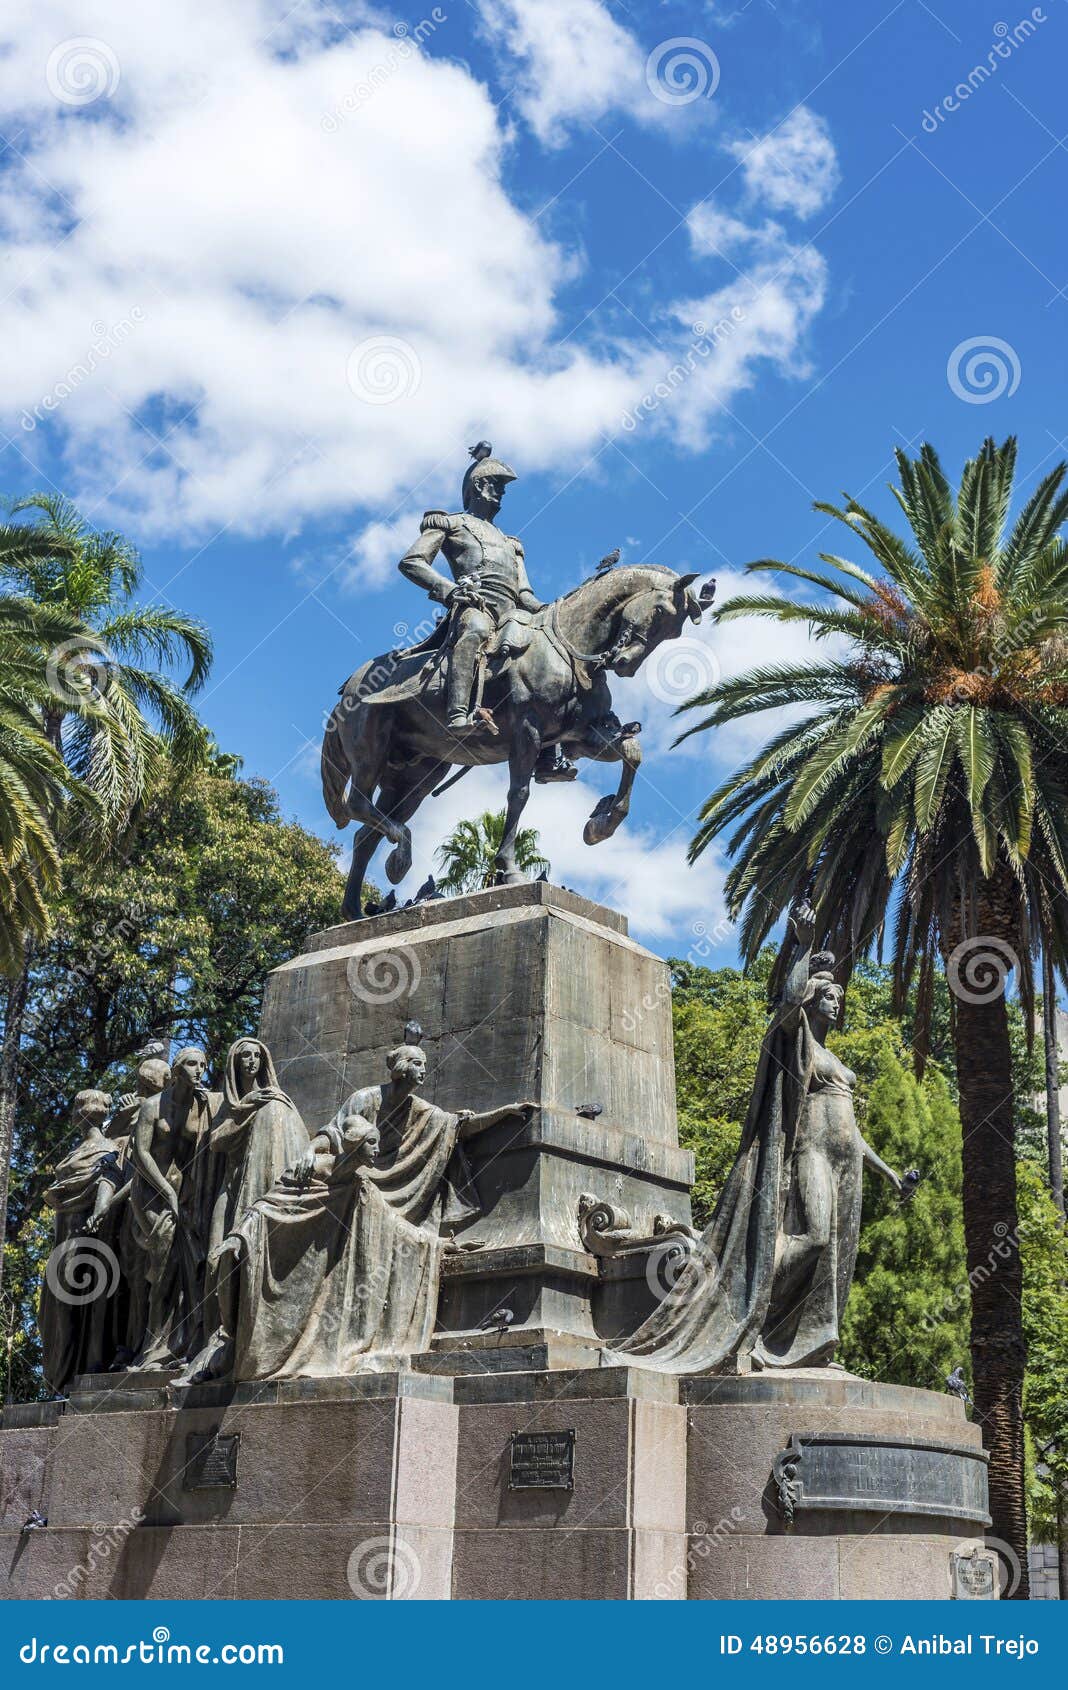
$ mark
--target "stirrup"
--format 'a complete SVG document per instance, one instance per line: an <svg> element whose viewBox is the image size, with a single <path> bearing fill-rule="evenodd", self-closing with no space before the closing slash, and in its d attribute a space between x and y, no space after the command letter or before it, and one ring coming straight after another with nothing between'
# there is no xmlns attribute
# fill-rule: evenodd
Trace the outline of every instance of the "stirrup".
<svg viewBox="0 0 1068 1690"><path fill-rule="evenodd" d="M466 736L479 732L485 732L496 737L499 731L491 713L486 709L481 707L469 715L455 718L447 718L445 724L446 731L459 737Z"/></svg>

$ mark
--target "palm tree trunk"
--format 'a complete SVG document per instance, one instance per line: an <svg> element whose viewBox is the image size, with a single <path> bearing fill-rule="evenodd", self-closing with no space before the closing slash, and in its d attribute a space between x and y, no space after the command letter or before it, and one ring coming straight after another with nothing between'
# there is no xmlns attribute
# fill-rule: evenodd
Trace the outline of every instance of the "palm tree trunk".
<svg viewBox="0 0 1068 1690"><path fill-rule="evenodd" d="M19 976L8 983L4 1008L3 1038L0 1044L0 1290L3 1282L3 1249L6 1238L10 1171L14 1140L14 1129L21 1041L28 995L32 953L29 941L26 942L24 964Z"/></svg>
<svg viewBox="0 0 1068 1690"><path fill-rule="evenodd" d="M972 1299L971 1346L974 1402L989 1460L991 1536L1004 1541L1017 1556L1022 1575L1014 1599L1029 1598L1022 1400L1026 1353L1021 1318L1022 1277L1019 1250L1010 1040L1005 999L1001 994L989 1002L959 998L955 1006L954 1035L962 1127L963 1201L968 1270Z"/></svg>
<svg viewBox="0 0 1068 1690"><path fill-rule="evenodd" d="M1061 1136L1059 1056L1056 1005L1056 980L1051 950L1047 946L1043 953L1043 1017L1048 1157L1050 1189L1053 1200L1060 1213L1064 1214L1063 1166Z"/></svg>

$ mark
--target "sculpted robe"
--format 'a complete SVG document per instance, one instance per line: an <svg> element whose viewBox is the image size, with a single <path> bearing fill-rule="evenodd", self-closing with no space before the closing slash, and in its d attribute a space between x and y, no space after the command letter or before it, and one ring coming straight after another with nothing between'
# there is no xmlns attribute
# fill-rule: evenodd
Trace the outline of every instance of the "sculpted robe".
<svg viewBox="0 0 1068 1690"><path fill-rule="evenodd" d="M852 1095L854 1077L815 1036L806 1009L820 976L810 977L804 996L780 1004L765 1036L740 1148L706 1232L658 1309L611 1354L620 1363L639 1356L643 1365L675 1373L714 1373L726 1363L751 1358L758 1367L800 1368L827 1365L833 1357L854 1271L860 1229L862 1168L867 1148L857 1126Z"/></svg>
<svg viewBox="0 0 1068 1690"><path fill-rule="evenodd" d="M271 1188L287 1168L291 1167L308 1147L308 1134L297 1108L279 1085L269 1051L261 1045L260 1083L251 1091L240 1092L234 1046L228 1056L222 1105L212 1133L212 1149L224 1159L210 1224L209 1254L220 1245L247 1209ZM259 1041L241 1040L241 1045Z"/></svg>
<svg viewBox="0 0 1068 1690"><path fill-rule="evenodd" d="M375 1171L362 1164L339 1130L329 1127L332 1154L317 1158L315 1174L303 1186L288 1172L246 1212L234 1231L243 1242L233 1376L240 1381L351 1374L396 1366L396 1357L428 1349L435 1321L440 1258L446 1245L433 1233L410 1224L388 1202L376 1183Z"/></svg>
<svg viewBox="0 0 1068 1690"><path fill-rule="evenodd" d="M459 1118L413 1095L408 1101L407 1111L401 1122L381 1116L383 1087L374 1086L355 1091L340 1107L330 1127L342 1135L346 1118L355 1114L380 1127L382 1135L380 1155L367 1174L392 1208L415 1226L450 1232L481 1212L467 1160L459 1140Z"/></svg>
<svg viewBox="0 0 1068 1690"><path fill-rule="evenodd" d="M100 1134L91 1134L58 1164L44 1200L55 1212L55 1241L42 1286L39 1320L45 1378L53 1391L61 1393L77 1374L101 1370L110 1364L116 1346L121 1286L117 1248L118 1214L106 1216L95 1236L78 1238L100 1203L122 1187L128 1178L115 1145Z"/></svg>

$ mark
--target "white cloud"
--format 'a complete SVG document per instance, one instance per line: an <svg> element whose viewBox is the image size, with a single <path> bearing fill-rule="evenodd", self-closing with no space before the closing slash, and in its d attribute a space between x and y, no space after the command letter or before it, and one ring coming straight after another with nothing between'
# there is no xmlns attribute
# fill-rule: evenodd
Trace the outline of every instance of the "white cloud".
<svg viewBox="0 0 1068 1690"><path fill-rule="evenodd" d="M369 523L354 540L346 566L345 577L350 583L358 582L373 588L382 587L396 582L397 563L420 532L421 507L411 507L402 514Z"/></svg>
<svg viewBox="0 0 1068 1690"><path fill-rule="evenodd" d="M489 91L464 65L448 61L448 19L420 44L348 6L344 19L320 0L236 0L208 9L192 0L20 0L0 21L0 123L19 138L0 166L0 235L7 240L4 418L31 459L41 422L58 421L72 494L143 534L286 531L361 506L372 524L356 540L351 574L372 585L387 581L411 526L408 513L453 497L465 445L488 434L530 473L595 451L660 375L664 357L641 339L559 340L557 297L576 264L512 199L503 177L509 137ZM749 274L698 300L662 307L671 342L684 351L695 311L741 304L739 331L704 352L695 377L656 419L687 447L701 446L720 407L752 382L763 363L794 373L826 282L817 254L778 267L763 235L754 236ZM590 0L569 9L590 40L568 86L583 88L603 20ZM619 105L632 100L631 49L617 39L606 60ZM694 255L716 258L709 243L694 224ZM587 110L610 96L585 86Z"/></svg>
<svg viewBox="0 0 1068 1690"><path fill-rule="evenodd" d="M780 124L759 140L740 139L730 144L729 150L741 161L746 185L751 194L777 210L789 211L803 218L813 215L828 202L840 180L836 153L827 125L819 115L802 105L798 107Z"/></svg>
<svg viewBox="0 0 1068 1690"><path fill-rule="evenodd" d="M770 363L786 373L801 376L809 372L805 349L808 329L824 303L827 281L826 263L816 249L785 246L757 259L746 270L738 270L722 287L702 296L678 302L672 312L680 324L695 325L701 354L687 361L688 378L680 383L660 415L682 445L697 451L706 446L716 421L738 393L754 385L763 363ZM701 236L690 224L695 246L701 250Z"/></svg>
<svg viewBox="0 0 1068 1690"><path fill-rule="evenodd" d="M682 944L696 922L709 934L725 919L722 892L725 868L717 851L707 850L692 869L686 865L686 850L696 824L692 816L667 812L656 830L627 819L613 838L591 848L582 842L582 829L600 794L582 778L569 785L535 786L522 822L539 830L543 852L552 861L551 880L627 914L634 936L652 943ZM412 823L413 867L398 895L409 895L436 867L436 848L460 819L503 808L507 791L507 769L474 768L458 785L417 815ZM382 855L371 864L370 878L382 883Z"/></svg>
<svg viewBox="0 0 1068 1690"><path fill-rule="evenodd" d="M646 55L635 37L617 22L600 0L476 0L478 14L511 83L510 99L543 143L551 148L563 144L571 125L595 123L610 111L625 110L648 121L663 119L665 108L653 99L645 80Z"/></svg>
<svg viewBox="0 0 1068 1690"><path fill-rule="evenodd" d="M693 737L672 753L673 740L701 720L700 711L677 717L674 709L694 694L757 667L829 662L845 654L849 643L838 635L816 642L805 623L746 617L717 626L707 614L700 625L693 625L680 640L653 653L635 678L613 682L614 707L621 717L641 720L644 751L658 760L667 755L705 759L717 770L738 767L792 721L802 721L810 712L806 705L764 712ZM736 570L717 571L716 607L720 607L736 596L784 590L772 575L752 576Z"/></svg>
<svg viewBox="0 0 1068 1690"><path fill-rule="evenodd" d="M688 216L688 228L695 247L708 255L729 258L745 250L773 250L782 246L784 238L781 225L771 220L759 225L751 224L708 202L701 202Z"/></svg>

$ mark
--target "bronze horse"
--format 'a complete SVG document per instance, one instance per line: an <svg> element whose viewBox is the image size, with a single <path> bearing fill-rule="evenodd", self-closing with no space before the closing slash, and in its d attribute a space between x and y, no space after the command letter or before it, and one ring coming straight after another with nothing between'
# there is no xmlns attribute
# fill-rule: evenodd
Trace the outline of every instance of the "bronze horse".
<svg viewBox="0 0 1068 1690"><path fill-rule="evenodd" d="M361 916L363 876L382 837L394 845L385 864L389 881L398 883L411 868L411 833L406 823L453 768L509 762L509 784L505 831L496 861L498 884L521 882L515 859L515 839L532 780L574 779L573 759L622 762L619 790L599 800L582 833L591 846L613 835L628 812L630 791L641 757L638 723L622 724L613 713L607 675L633 676L656 646L679 637L688 621L698 622L712 601L714 583L693 592L695 576L652 565L628 565L595 576L549 606L514 617L502 631L498 651L490 656L481 687L486 730L458 740L444 725L443 658L448 629L413 650L386 654L363 665L345 683L324 734L321 765L324 801L338 828L359 822L342 912L346 920Z"/></svg>

